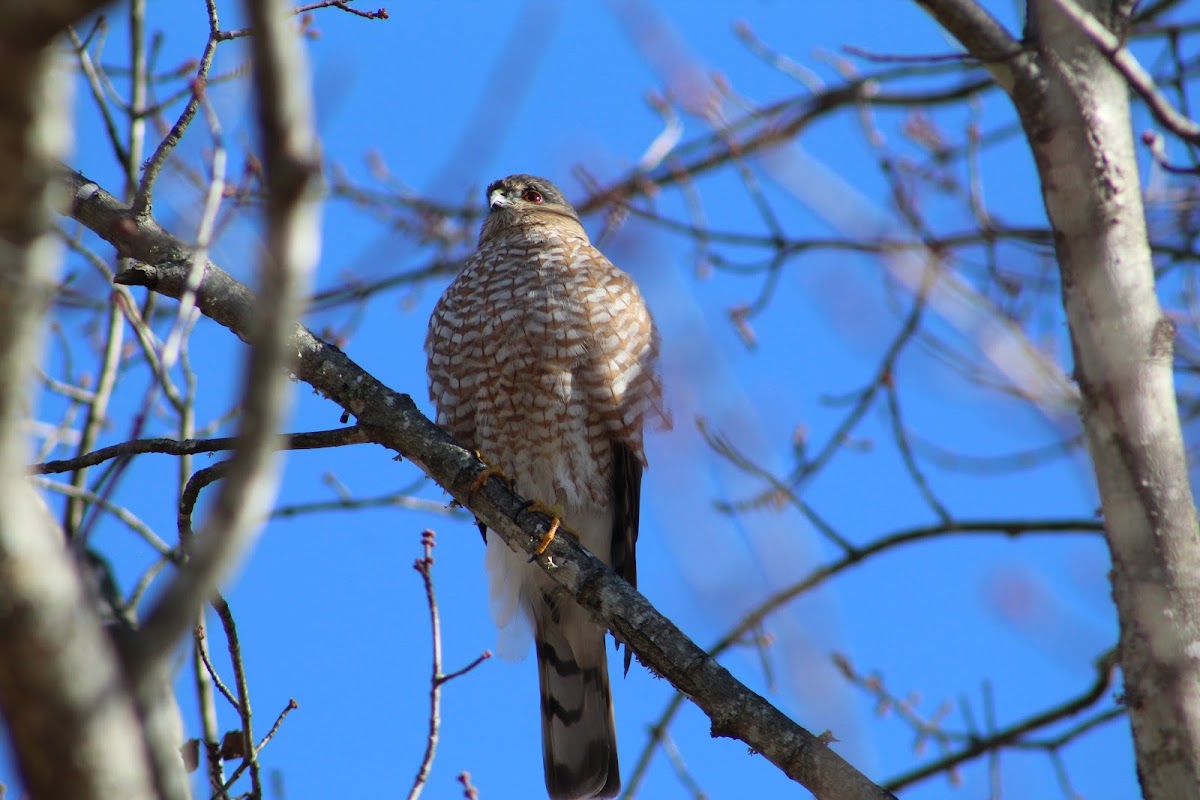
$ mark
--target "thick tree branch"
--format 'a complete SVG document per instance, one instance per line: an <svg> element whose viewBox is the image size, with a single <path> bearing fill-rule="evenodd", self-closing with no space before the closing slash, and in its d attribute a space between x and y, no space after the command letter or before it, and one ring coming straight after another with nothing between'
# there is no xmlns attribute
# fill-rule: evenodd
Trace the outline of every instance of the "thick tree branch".
<svg viewBox="0 0 1200 800"><path fill-rule="evenodd" d="M1027 76L1028 67L1020 45L997 19L974 0L915 0L918 4L952 35L959 40L970 53L981 61L998 85L1010 93L1017 82Z"/></svg>
<svg viewBox="0 0 1200 800"><path fill-rule="evenodd" d="M749 690L662 616L645 599L570 537L556 537L538 562L582 604L632 648L642 662L693 700L711 718L713 734L741 739L820 798L879 798L890 797L829 748L825 740L795 724L760 696ZM390 390L336 348L296 325L290 345L298 355L294 374L353 414L370 439L410 459L512 546L533 553L549 521L544 515L526 512L525 500L494 480L472 497L467 490L484 465L419 412L411 398ZM76 172L64 174L75 200L69 213L131 257L146 264L116 276L118 283L143 286L178 299L186 289L188 267L186 246L166 233L152 220L136 221L122 203ZM250 291L210 262L195 298L200 311L245 339L257 302Z"/></svg>

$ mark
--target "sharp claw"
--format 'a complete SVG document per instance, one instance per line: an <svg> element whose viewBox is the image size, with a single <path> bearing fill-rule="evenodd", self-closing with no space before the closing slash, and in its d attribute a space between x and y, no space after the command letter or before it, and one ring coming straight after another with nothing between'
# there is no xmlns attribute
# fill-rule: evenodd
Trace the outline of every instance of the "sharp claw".
<svg viewBox="0 0 1200 800"><path fill-rule="evenodd" d="M524 503L514 520L522 513L529 512L540 512L551 518L550 528L543 534L535 551L535 555L530 558L531 562L544 553L560 529L578 538L576 533L563 525L560 510L546 505L540 501L532 500Z"/></svg>
<svg viewBox="0 0 1200 800"><path fill-rule="evenodd" d="M509 482L508 476L502 470L489 466L482 470L474 479L468 489L468 497L474 496L477 492L481 490L488 480L493 477L497 477Z"/></svg>
<svg viewBox="0 0 1200 800"><path fill-rule="evenodd" d="M479 451L475 449L474 453L477 459L485 464L485 468L476 475L468 489L468 497L474 496L486 483L490 478L495 477L503 481L512 492L516 482L499 468L492 466L488 459Z"/></svg>
<svg viewBox="0 0 1200 800"><path fill-rule="evenodd" d="M549 529L543 535L536 550L536 555L539 556L543 554L555 537L562 521L557 517L553 517L551 525Z"/></svg>

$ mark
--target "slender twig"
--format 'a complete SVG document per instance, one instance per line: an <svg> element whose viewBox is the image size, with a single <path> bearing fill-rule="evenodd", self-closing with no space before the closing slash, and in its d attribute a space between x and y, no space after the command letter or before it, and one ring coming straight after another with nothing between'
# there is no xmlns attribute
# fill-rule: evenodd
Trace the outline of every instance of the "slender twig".
<svg viewBox="0 0 1200 800"><path fill-rule="evenodd" d="M622 800L627 800L634 797L648 769L652 757L658 750L665 738L670 725L679 710L683 705L686 699L681 693L675 692L656 722L647 729L648 736L647 741L641 751L633 769L626 778L626 783L621 796Z"/></svg>
<svg viewBox="0 0 1200 800"><path fill-rule="evenodd" d="M280 728L284 720L291 712L300 707L295 699L290 699L288 703L277 717L272 727L261 741L251 749L255 758L276 734ZM246 758L242 762L213 796L210 800L220 800L228 796L230 790L250 764L250 759Z"/></svg>
<svg viewBox="0 0 1200 800"><path fill-rule="evenodd" d="M844 552L853 552L854 546L826 521L785 482L738 450L728 436L711 430L707 421L699 417L695 423L706 443L717 454L742 471L759 478L770 484L771 491L760 495L748 502L732 503L721 501L716 503L716 508L724 513L738 513L748 510L779 505L782 499L786 499L824 536L839 547Z"/></svg>
<svg viewBox="0 0 1200 800"><path fill-rule="evenodd" d="M707 794L687 767L680 752L669 735L662 738L662 748L678 778L689 795L695 800L706 800Z"/></svg>
<svg viewBox="0 0 1200 800"><path fill-rule="evenodd" d="M109 307L105 345L99 373L99 380L93 401L88 404L83 431L76 451L77 455L85 453L93 448L102 426L105 422L109 404L120 365L120 355L124 337L123 317L116 303ZM75 496L68 501L64 514L63 526L69 537L73 537L80 532L85 509ZM85 469L76 469L71 477L71 485L81 490L86 483L87 473Z"/></svg>
<svg viewBox="0 0 1200 800"><path fill-rule="evenodd" d="M414 563L414 567L421 576L424 585L431 626L431 654L432 668L428 725L425 750L408 795L409 800L417 800L428 778L440 736L441 672L441 637L440 618L432 580L433 550L435 543L434 532L428 529L422 532L422 545L425 555Z"/></svg>
<svg viewBox="0 0 1200 800"><path fill-rule="evenodd" d="M80 500L110 513L136 533L161 556L173 557L173 549L144 522L126 508L113 503L86 489L43 478L34 477L29 479L36 485L47 490Z"/></svg>
<svg viewBox="0 0 1200 800"><path fill-rule="evenodd" d="M471 777L469 772L464 771L457 776L457 780L464 786L463 797L467 800L478 800L479 796L478 790L471 782Z"/></svg>
<svg viewBox="0 0 1200 800"><path fill-rule="evenodd" d="M209 601L221 622L226 639L235 682L238 714L241 724L241 731L246 750L243 765L248 764L251 781L251 797L257 800L262 797L261 767L257 756L259 748L253 746L254 740L252 721L253 717L249 693L249 687L237 629L231 610L225 598L218 593ZM228 783L233 784L233 776Z"/></svg>
<svg viewBox="0 0 1200 800"><path fill-rule="evenodd" d="M432 574L433 550L436 543L434 531L426 529L422 534L423 557L416 560L413 567L421 576L424 585L431 626L431 657L430 706L425 750L412 785L407 796L409 800L418 800L428 779L440 737L441 688L444 684L469 672L491 656L490 652L486 651L462 669L446 674L442 674L442 650L440 616L436 599Z"/></svg>
<svg viewBox="0 0 1200 800"><path fill-rule="evenodd" d="M892 791L898 791L933 776L947 771L1000 747L1008 745L1029 733L1074 715L1092 706L1104 697L1112 684L1116 662L1116 651L1110 651L1097 661L1096 674L1092 684L1079 695L987 736L972 740L961 750L938 759L928 764L900 775L885 783L885 787Z"/></svg>
<svg viewBox="0 0 1200 800"><path fill-rule="evenodd" d="M225 178L227 156L222 127L217 113L207 92L200 89L197 94L204 112L213 144L210 161L211 172L197 228L195 245L192 255L186 288L175 311L175 318L164 341L160 357L165 369L171 369L177 361L185 332L194 324L195 293L201 281L212 241L217 218L225 192L226 182Z"/></svg>
<svg viewBox="0 0 1200 800"><path fill-rule="evenodd" d="M300 515L330 511L343 511L370 508L399 508L463 518L469 516L440 500L432 500L414 496L408 491L400 491L373 497L341 497L326 501L317 501L279 506L272 510L270 517L276 519L292 518Z"/></svg>
<svg viewBox="0 0 1200 800"><path fill-rule="evenodd" d="M130 160L125 146L121 140L116 121L109 105L105 98L105 94L97 68L85 44L79 37L73 27L68 27L67 33L87 81L93 99L100 113L104 126L118 163L125 164Z"/></svg>
<svg viewBox="0 0 1200 800"><path fill-rule="evenodd" d="M210 678L219 691L234 708L239 708L239 701L220 678L210 658L207 645L207 636L204 628L197 626L194 630L194 643Z"/></svg>
<svg viewBox="0 0 1200 800"><path fill-rule="evenodd" d="M366 19L377 20L387 20L389 16L385 8L381 7L373 11L367 11L354 8L349 4L353 0L320 0L304 5L298 6L290 10L291 15L299 15L325 8L335 8ZM249 28L217 32L217 36L220 41L231 40L251 36L253 31Z"/></svg>
<svg viewBox="0 0 1200 800"><path fill-rule="evenodd" d="M35 366L35 371L42 382L47 389L62 395L81 404L94 403L95 391L63 381L57 379L49 375L40 366Z"/></svg>
<svg viewBox="0 0 1200 800"><path fill-rule="evenodd" d="M151 208L153 187L167 159L179 142L194 118L199 106L218 43L219 19L215 0L205 0L208 15L209 35L198 63L196 74L191 86L191 96L180 115L148 160L143 171L141 180L131 206L133 214L138 217L148 216Z"/></svg>
<svg viewBox="0 0 1200 800"><path fill-rule="evenodd" d="M885 397L894 441L899 452L906 471L928 505L943 523L949 522L953 517L946 507L934 493L927 477L914 456L903 421L894 374L889 376L885 388Z"/></svg>

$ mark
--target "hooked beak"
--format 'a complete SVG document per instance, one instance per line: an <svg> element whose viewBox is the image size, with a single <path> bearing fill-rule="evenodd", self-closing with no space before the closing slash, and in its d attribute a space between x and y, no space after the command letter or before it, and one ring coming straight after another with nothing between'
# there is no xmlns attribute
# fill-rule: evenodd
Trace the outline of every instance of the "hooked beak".
<svg viewBox="0 0 1200 800"><path fill-rule="evenodd" d="M494 189L489 196L489 207L493 210L509 206L511 201L503 194L502 189Z"/></svg>

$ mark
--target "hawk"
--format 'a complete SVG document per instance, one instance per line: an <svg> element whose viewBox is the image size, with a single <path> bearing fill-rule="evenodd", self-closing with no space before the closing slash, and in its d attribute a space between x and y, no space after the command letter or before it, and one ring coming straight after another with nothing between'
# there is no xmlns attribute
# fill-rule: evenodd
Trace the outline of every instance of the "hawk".
<svg viewBox="0 0 1200 800"><path fill-rule="evenodd" d="M490 208L475 251L439 301L431 317L425 346L430 392L439 424L512 480L518 493L541 501L584 546L636 587L635 545L638 534L641 479L644 466L643 427L649 421L668 427L657 369L658 335L635 282L591 244L577 213L552 182L529 175L513 175L490 184L485 195ZM550 798L614 797L621 788L604 630L539 567L482 527L494 618L502 630L523 618L533 625L540 688L545 779Z"/></svg>

